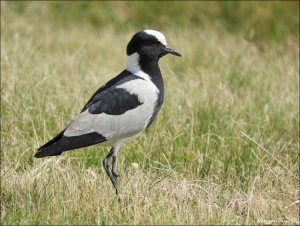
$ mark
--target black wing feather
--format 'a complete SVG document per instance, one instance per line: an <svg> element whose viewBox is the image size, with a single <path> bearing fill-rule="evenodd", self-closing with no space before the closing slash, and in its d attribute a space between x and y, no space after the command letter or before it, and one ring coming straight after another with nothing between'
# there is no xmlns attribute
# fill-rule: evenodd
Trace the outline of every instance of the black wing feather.
<svg viewBox="0 0 300 226"><path fill-rule="evenodd" d="M90 99L81 112L83 112L88 109L89 113L94 114L99 114L104 113L112 115L121 115L127 111L135 108L142 104L138 99L138 98L135 94L131 94L125 90L120 88L116 88L117 86L130 81L137 79L142 79L136 76L129 72L130 71L125 70L123 72L103 86L98 89L95 93Z"/></svg>
<svg viewBox="0 0 300 226"><path fill-rule="evenodd" d="M135 108L142 104L138 99L137 95L131 94L123 89L117 88L113 88L115 89L109 89L103 92L98 96L97 100L93 101L88 108L89 113L94 114L98 114L105 113L111 115L120 115L126 112L127 111Z"/></svg>
<svg viewBox="0 0 300 226"><path fill-rule="evenodd" d="M136 95L130 93L123 89L116 88L116 86L135 79L142 79L125 70L123 72L98 89L81 111L82 112L88 109L89 113L94 114L106 113L107 114L118 115L122 114L127 111L133 109L142 104L138 99ZM106 141L105 137L95 132L87 134L83 134L79 136L74 136L70 137L64 136L65 129L56 136L51 140L39 148L34 156L38 158L49 156L60 155L62 152L88 146Z"/></svg>
<svg viewBox="0 0 300 226"><path fill-rule="evenodd" d="M105 137L102 136L102 135L95 132L78 136L66 137L68 136L62 136L64 131L60 132L57 136L47 143L39 148L36 153L35 156L36 158L40 158L48 156L60 155L62 152L66 151L80 148L88 146L106 141Z"/></svg>
<svg viewBox="0 0 300 226"><path fill-rule="evenodd" d="M137 79L141 79L141 78L134 75L130 72L126 70L124 70L124 71L101 87L96 91L84 107L81 111L82 112L83 112L91 105L103 98L103 93L111 88L115 88L115 87L124 83L131 80Z"/></svg>

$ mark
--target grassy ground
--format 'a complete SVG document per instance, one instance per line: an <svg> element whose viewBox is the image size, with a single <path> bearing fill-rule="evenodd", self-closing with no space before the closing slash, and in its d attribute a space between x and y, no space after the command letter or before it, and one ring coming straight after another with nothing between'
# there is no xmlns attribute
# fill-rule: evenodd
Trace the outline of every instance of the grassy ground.
<svg viewBox="0 0 300 226"><path fill-rule="evenodd" d="M288 36L279 43L262 42L258 43L245 40L244 36L213 28L185 27L166 27L160 30L166 35L169 45L182 53L182 58L167 56L160 63L166 86L165 104L156 121L144 135L121 149L118 161L120 172L120 190L122 202L118 203L110 182L101 166L101 161L109 150L95 146L66 153L58 157L39 159L32 158L36 149L59 132L77 113L97 88L125 67L125 49L128 41L138 29L131 27L118 31L112 26L97 29L93 26L72 25L60 26L47 20L39 20L33 12L44 13L45 8L34 5L26 14L19 14L1 1L1 98L1 224L207 224L253 224L276 223L299 224L298 209L299 199L299 36Z"/></svg>

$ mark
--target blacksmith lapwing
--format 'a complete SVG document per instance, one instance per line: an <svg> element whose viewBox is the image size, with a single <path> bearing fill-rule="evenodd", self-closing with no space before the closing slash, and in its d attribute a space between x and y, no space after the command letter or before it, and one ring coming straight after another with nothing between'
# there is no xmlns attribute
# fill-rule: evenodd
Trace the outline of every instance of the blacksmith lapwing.
<svg viewBox="0 0 300 226"><path fill-rule="evenodd" d="M134 35L128 44L127 49L127 62L126 69L114 78L98 89L74 120L70 122L66 128L50 141L39 148L34 157L41 158L47 156L54 156L62 154L62 152L101 143L101 144L112 147L110 151L103 161L103 165L118 195L118 183L117 179L118 175L116 164L116 158L120 145L141 135L154 121L163 103L164 97L164 87L163 80L158 63L159 59L169 53L177 56L181 56L181 54L172 49L167 47L165 36L160 32L153 30L146 30L138 32ZM112 157L112 162L111 167L109 161Z"/></svg>

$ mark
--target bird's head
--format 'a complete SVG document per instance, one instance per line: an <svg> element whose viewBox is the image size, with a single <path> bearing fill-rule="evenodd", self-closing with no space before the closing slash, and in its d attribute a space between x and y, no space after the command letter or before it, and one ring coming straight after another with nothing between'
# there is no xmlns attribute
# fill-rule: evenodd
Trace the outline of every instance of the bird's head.
<svg viewBox="0 0 300 226"><path fill-rule="evenodd" d="M153 30L145 30L139 32L135 34L129 42L127 48L127 68L141 61L152 62L157 62L162 57L170 53L177 56L181 56L182 55L173 49L167 47L167 43L165 37L161 32Z"/></svg>

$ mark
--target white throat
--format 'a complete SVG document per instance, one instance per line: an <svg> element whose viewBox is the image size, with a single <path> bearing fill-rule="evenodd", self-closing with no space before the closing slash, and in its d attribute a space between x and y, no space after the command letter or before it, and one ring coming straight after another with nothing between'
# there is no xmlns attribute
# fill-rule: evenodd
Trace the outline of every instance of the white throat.
<svg viewBox="0 0 300 226"><path fill-rule="evenodd" d="M142 71L142 70L139 63L140 55L136 52L132 54L127 56L126 70L137 76L149 81L151 81L149 75Z"/></svg>

